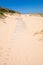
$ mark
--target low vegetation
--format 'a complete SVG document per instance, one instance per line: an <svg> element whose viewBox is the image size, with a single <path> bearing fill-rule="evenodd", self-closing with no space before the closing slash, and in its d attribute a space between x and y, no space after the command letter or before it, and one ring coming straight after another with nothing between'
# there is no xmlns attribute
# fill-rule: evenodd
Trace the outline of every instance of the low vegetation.
<svg viewBox="0 0 43 65"><path fill-rule="evenodd" d="M35 36L37 34L42 34L43 36L43 30L40 30L40 32L35 32Z"/></svg>
<svg viewBox="0 0 43 65"><path fill-rule="evenodd" d="M40 40L42 40L43 42L43 30L38 31L40 32L35 32L34 35L39 35L40 36L41 34Z"/></svg>
<svg viewBox="0 0 43 65"><path fill-rule="evenodd" d="M43 14L28 14L31 16L39 16L43 17Z"/></svg>
<svg viewBox="0 0 43 65"><path fill-rule="evenodd" d="M43 14L40 14L41 17L43 17Z"/></svg>
<svg viewBox="0 0 43 65"><path fill-rule="evenodd" d="M16 13L20 14L20 13L13 10L7 9L9 8L4 8L0 7L0 18L6 17L4 13L8 14L6 13L12 14Z"/></svg>

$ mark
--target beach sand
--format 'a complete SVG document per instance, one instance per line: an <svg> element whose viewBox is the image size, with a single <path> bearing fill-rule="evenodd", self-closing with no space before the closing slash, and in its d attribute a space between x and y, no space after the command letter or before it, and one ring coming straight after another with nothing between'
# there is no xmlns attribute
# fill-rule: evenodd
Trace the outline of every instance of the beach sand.
<svg viewBox="0 0 43 65"><path fill-rule="evenodd" d="M31 16L28 14L16 14L12 15L12 16L8 14L7 16L8 17L4 19L0 19L0 65L43 65L43 17L39 16L33 16L35 15Z"/></svg>

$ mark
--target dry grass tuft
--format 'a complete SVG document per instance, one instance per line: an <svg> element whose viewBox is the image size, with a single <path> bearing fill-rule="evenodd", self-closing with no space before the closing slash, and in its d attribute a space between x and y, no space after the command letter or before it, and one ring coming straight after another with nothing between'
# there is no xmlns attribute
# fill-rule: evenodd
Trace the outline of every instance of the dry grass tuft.
<svg viewBox="0 0 43 65"><path fill-rule="evenodd" d="M38 31L40 32L35 32L34 35L38 35L39 36L39 40L42 40L43 42L43 30ZM41 36L41 37L40 38L40 36Z"/></svg>
<svg viewBox="0 0 43 65"><path fill-rule="evenodd" d="M43 35L43 30L40 30L40 32L35 32L34 35L41 34Z"/></svg>

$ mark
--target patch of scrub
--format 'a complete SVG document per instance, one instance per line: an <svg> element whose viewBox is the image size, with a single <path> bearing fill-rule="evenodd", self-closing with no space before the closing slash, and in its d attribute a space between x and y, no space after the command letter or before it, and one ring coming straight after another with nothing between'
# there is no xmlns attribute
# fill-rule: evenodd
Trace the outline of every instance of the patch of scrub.
<svg viewBox="0 0 43 65"><path fill-rule="evenodd" d="M35 31L34 36L40 40L42 40L43 42L43 30L38 31L40 32L36 32Z"/></svg>

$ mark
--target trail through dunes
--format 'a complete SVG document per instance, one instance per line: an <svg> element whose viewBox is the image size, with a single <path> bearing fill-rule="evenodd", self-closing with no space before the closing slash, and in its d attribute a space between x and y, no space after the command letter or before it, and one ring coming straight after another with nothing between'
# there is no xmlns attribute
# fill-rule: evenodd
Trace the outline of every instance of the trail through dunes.
<svg viewBox="0 0 43 65"><path fill-rule="evenodd" d="M42 31L40 30L43 30L43 17L37 16L29 16L28 14L26 15L23 14L19 15L15 14L17 15L9 16L5 19L6 24L5 22L4 24L0 19L0 65L43 65L43 34L41 33L42 34L38 34Z"/></svg>

